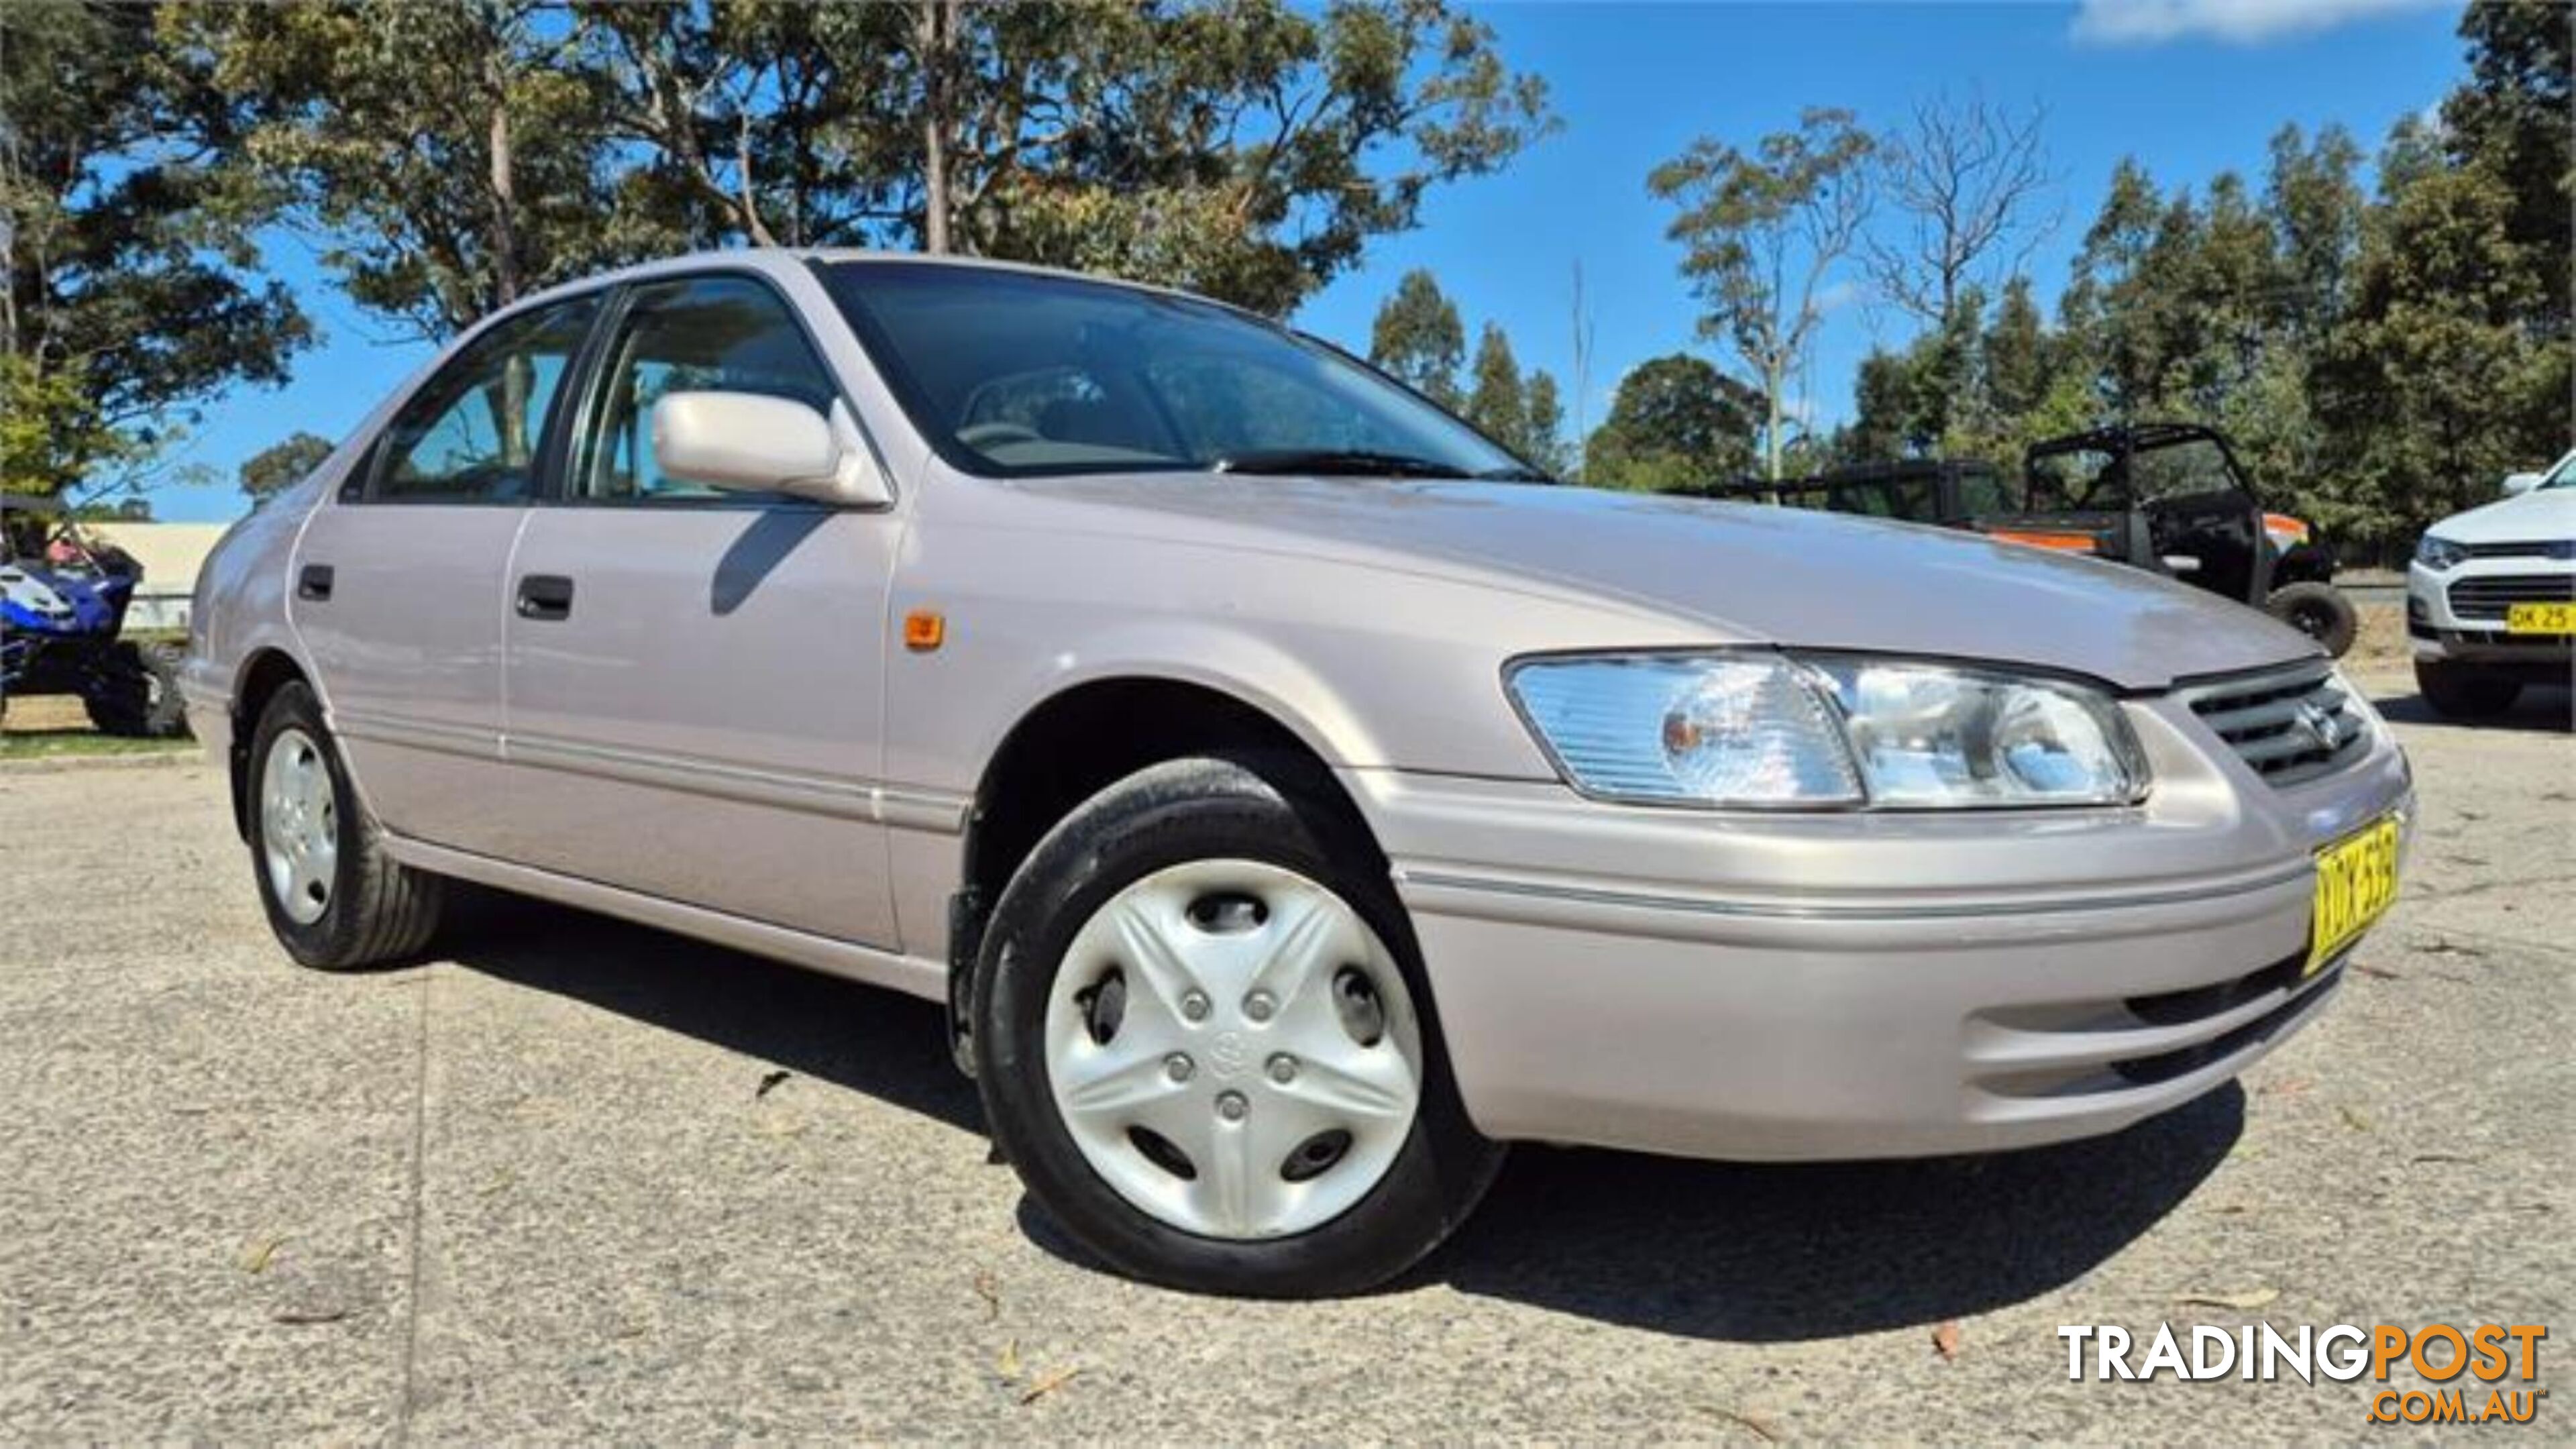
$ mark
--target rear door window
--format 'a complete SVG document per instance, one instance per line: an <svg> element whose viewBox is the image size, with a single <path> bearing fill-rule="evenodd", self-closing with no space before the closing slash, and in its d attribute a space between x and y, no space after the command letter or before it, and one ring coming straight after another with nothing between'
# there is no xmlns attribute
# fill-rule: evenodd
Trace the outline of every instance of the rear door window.
<svg viewBox="0 0 2576 1449"><path fill-rule="evenodd" d="M541 452L557 395L597 311L596 298L584 296L503 321L465 347L400 408L380 442L369 498L380 502L502 504L525 501L536 492Z"/></svg>

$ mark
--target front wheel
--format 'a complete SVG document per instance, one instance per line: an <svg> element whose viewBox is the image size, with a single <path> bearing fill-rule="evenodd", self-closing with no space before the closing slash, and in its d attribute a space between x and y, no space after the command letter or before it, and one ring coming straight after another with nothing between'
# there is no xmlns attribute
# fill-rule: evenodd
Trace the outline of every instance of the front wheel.
<svg viewBox="0 0 2576 1449"><path fill-rule="evenodd" d="M2329 583L2302 580L2273 591L2266 603L2266 612L2315 639L2334 659L2344 657L2356 639L2359 625L2357 612L2347 596Z"/></svg>
<svg viewBox="0 0 2576 1449"><path fill-rule="evenodd" d="M381 832L357 797L314 697L302 683L287 683L273 696L260 718L252 743L247 831L260 896L276 937L299 963L320 970L351 970L408 957L425 945L438 921L443 891L441 878L403 866L387 854Z"/></svg>
<svg viewBox="0 0 2576 1449"><path fill-rule="evenodd" d="M1137 1277L1186 1289L1265 1296L1326 1296L1364 1290L1404 1270L1443 1241L1489 1185L1502 1151L1473 1131L1450 1078L1411 933L1366 837L1282 762L1197 758L1150 767L1094 796L1043 839L999 900L970 1002L978 1079L996 1140L1037 1200L1091 1251Z"/></svg>

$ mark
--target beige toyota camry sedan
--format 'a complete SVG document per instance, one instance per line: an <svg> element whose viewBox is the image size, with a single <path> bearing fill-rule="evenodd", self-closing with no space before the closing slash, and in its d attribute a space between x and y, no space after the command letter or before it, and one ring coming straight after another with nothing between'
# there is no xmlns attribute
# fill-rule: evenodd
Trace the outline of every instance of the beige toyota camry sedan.
<svg viewBox="0 0 2576 1449"><path fill-rule="evenodd" d="M1309 337L1193 297L1036 270L858 253L751 251L667 261L538 295L483 322L370 416L311 477L234 529L202 573L185 692L219 760L269 921L294 960L341 970L420 954L453 879L550 898L942 1002L997 1143L1046 1212L1102 1259L1144 1279L1272 1296L1357 1291L1416 1262L1466 1217L1515 1139L1774 1161L1977 1152L2109 1132L2217 1088L2326 1007L2355 943L2392 900L2412 806L2408 766L2386 728L2306 638L2239 606L2146 574L1976 537L1836 516L1561 487L1417 395Z"/></svg>

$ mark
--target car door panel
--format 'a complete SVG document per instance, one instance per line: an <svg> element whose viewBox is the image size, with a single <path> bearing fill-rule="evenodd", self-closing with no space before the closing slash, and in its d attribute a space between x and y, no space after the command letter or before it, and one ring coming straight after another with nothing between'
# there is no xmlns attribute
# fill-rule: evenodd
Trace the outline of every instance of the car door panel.
<svg viewBox="0 0 2576 1449"><path fill-rule="evenodd" d="M886 517L794 507L769 510L572 508L539 510L521 536L512 573L570 579L574 592L563 618L534 619L514 610L508 619L507 825L494 849L511 859L793 928L875 945L894 942L873 778L882 705L882 591L895 531Z"/></svg>
<svg viewBox="0 0 2576 1449"><path fill-rule="evenodd" d="M532 865L768 923L876 946L896 944L877 787L883 707L885 598L901 523L892 513L836 509L786 498L723 493L662 474L650 433L651 404L673 390L754 391L825 411L840 398L836 382L788 303L758 279L714 273L637 287L611 322L568 455L560 505L537 510L520 536L506 582L504 790L495 852Z"/></svg>
<svg viewBox="0 0 2576 1449"><path fill-rule="evenodd" d="M580 297L502 319L469 341L403 402L342 488L311 513L287 567L290 616L361 789L380 822L399 833L462 849L489 849L491 819L481 803L496 782L501 734L503 586L516 537L546 476L556 399L584 344L598 301Z"/></svg>
<svg viewBox="0 0 2576 1449"><path fill-rule="evenodd" d="M475 797L492 783L488 772L497 765L501 725L499 682L503 577L525 509L467 506L384 509L326 504L316 510L298 544L289 575L300 582L315 567L331 570L330 596L317 600L294 588L288 607L359 785L379 819L398 832L461 848L482 847Z"/></svg>

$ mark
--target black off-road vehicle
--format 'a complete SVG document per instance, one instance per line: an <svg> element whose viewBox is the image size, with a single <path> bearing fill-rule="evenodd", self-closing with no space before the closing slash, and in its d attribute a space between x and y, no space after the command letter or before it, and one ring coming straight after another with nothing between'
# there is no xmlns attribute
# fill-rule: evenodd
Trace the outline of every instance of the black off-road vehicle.
<svg viewBox="0 0 2576 1449"><path fill-rule="evenodd" d="M2338 658L2352 645L2359 621L2351 602L2333 586L2334 556L2303 520L2264 510L2224 435L2214 428L2184 423L2146 423L2102 428L2045 440L2030 447L2018 488L1990 465L1974 461L1915 460L1857 465L1794 480L1756 481L1682 490L1696 496L1748 499L1974 530L2020 543L2101 557L2162 573L2264 610L2307 633Z"/></svg>

